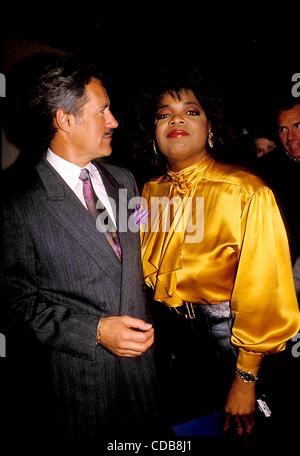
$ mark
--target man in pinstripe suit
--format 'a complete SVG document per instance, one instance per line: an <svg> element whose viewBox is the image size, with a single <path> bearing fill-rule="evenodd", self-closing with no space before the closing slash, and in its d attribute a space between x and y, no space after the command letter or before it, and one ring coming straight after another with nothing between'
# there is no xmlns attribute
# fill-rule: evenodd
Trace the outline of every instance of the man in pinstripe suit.
<svg viewBox="0 0 300 456"><path fill-rule="evenodd" d="M88 212L83 192L83 183L79 178L82 168L88 170L94 190L115 225L119 227L118 210L114 211L112 200L118 206L118 191L127 189L128 200L137 195L134 178L127 170L99 163L95 159L110 156L112 134L118 123L111 112L109 98L99 76L90 68L69 57L52 59L33 79L30 95L30 115L36 131L45 141L45 156L38 164L26 185L3 203L4 234L3 239L3 303L8 315L15 349L21 351L26 340L30 341L30 350L26 347L24 366L36 365L27 384L34 385L41 412L45 415L52 432L71 437L93 437L101 439L118 435L147 436L153 432L157 418L156 381L151 347L154 339L154 332L148 315L140 265L139 238L137 232L119 231L119 241L122 251L122 260L118 258L103 232L98 231L95 221ZM25 373L18 371L16 383L23 385ZM45 372L44 380L37 381L39 368ZM47 413L46 403L52 408L52 415ZM37 361L34 355L37 351L41 356ZM36 421L42 421L43 417L35 416Z"/></svg>

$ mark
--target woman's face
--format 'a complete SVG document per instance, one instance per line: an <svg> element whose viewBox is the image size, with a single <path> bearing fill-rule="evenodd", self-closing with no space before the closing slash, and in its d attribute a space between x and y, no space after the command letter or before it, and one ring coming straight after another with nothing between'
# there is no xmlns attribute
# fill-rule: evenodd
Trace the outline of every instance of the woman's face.
<svg viewBox="0 0 300 456"><path fill-rule="evenodd" d="M206 146L209 124L205 113L199 102L191 90L181 90L179 100L175 94L166 93L162 96L157 110L155 123L156 141L161 152L167 159L172 170L177 171L192 165L200 161L203 155L207 150Z"/></svg>

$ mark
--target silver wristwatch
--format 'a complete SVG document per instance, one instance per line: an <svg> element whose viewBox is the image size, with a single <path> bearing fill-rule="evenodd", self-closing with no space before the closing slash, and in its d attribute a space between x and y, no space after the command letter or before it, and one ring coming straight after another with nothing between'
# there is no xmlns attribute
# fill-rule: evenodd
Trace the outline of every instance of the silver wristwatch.
<svg viewBox="0 0 300 456"><path fill-rule="evenodd" d="M253 373L241 370L242 369L236 368L235 373L240 376L244 382L249 383L255 383L258 381L258 377L254 376Z"/></svg>

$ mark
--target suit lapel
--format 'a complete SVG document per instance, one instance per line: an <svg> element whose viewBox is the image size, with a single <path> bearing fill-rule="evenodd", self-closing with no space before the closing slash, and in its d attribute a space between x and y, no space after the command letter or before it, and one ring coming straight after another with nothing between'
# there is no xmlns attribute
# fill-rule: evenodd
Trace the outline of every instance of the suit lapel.
<svg viewBox="0 0 300 456"><path fill-rule="evenodd" d="M45 187L47 193L46 208L67 230L72 237L79 243L94 260L103 271L108 274L117 282L119 281L119 276L121 272L121 265L115 254L109 244L104 234L98 231L94 221L75 194L65 183L61 177L47 161L41 161L37 167L37 171Z"/></svg>
<svg viewBox="0 0 300 456"><path fill-rule="evenodd" d="M97 167L102 179L104 185L108 196L113 200L115 207L113 210L115 209L115 216L118 230L119 228L119 191L122 187L115 179L106 169L105 167L100 164L96 162L92 163Z"/></svg>
<svg viewBox="0 0 300 456"><path fill-rule="evenodd" d="M107 171L105 167L95 163L98 167L108 194L116 199L117 210L120 206L120 213L124 220L119 220L119 209L117 212L117 226L120 227L119 234L119 239L121 244L123 261L122 262L122 281L121 304L120 312L135 315L144 318L143 309L140 304L144 299L142 288L143 279L142 276L140 252L140 239L137 232L131 232L128 228L128 217L134 213L134 209L129 209L129 198L137 195L135 188L129 189L129 194L123 195L119 198L118 190L126 188L123 185L118 183L111 174ZM137 280L133 285L132 280L133 275ZM120 226L126 222L127 228ZM133 299L133 296L137 297L139 299ZM133 295L133 286L135 295ZM126 208L124 207L126 203Z"/></svg>

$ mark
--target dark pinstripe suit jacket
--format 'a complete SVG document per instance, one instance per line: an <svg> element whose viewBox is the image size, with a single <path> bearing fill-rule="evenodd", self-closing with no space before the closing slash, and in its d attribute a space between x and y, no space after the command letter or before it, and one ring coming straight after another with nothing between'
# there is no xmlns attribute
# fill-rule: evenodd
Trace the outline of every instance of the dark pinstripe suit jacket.
<svg viewBox="0 0 300 456"><path fill-rule="evenodd" d="M121 265L103 234L98 232L91 217L78 199L48 162L43 161L38 164L35 175L28 188L3 205L4 219L3 292L10 320L20 327L42 348L43 362L47 369L47 379L52 389L55 415L66 433L70 435L100 435L107 428L115 429L119 422L138 422L155 412L155 376L151 349L138 358L117 357L101 347L95 345L96 327L101 316L125 314L148 320L140 261L139 233L119 232L124 260ZM109 196L118 200L118 189L124 187L128 189L128 199L136 194L136 186L133 177L127 170L108 165L98 165ZM39 387L45 396L52 393ZM23 340L18 332L18 341Z"/></svg>

